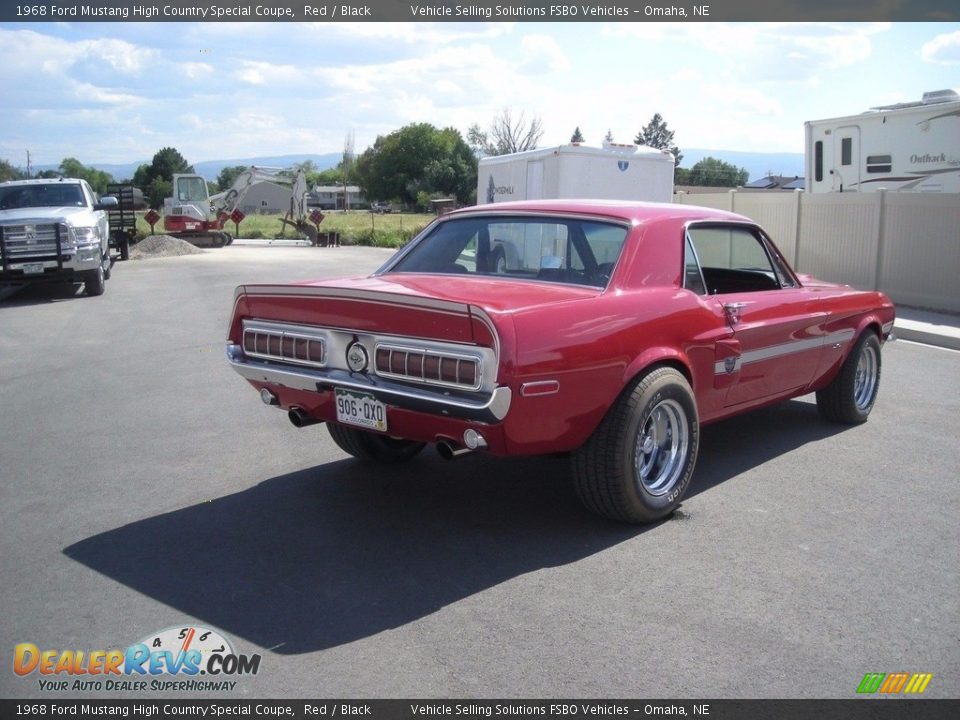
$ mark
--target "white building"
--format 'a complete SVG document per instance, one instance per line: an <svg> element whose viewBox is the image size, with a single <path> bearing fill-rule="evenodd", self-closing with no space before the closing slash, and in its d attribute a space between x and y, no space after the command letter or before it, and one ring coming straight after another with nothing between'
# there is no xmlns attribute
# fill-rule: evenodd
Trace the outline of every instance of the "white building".
<svg viewBox="0 0 960 720"><path fill-rule="evenodd" d="M367 202L360 188L354 185L329 185L327 186L316 186L308 194L307 203L309 207L323 210L344 209L366 207Z"/></svg>

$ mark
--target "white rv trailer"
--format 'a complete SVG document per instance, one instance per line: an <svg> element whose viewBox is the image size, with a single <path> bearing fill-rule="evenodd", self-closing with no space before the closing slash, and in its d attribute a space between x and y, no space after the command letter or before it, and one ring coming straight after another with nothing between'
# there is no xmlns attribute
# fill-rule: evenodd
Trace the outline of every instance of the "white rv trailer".
<svg viewBox="0 0 960 720"><path fill-rule="evenodd" d="M882 189L913 192L960 193L960 96L953 89L924 93L922 101L875 107L860 115L805 122L806 191L817 193L834 192L868 192Z"/></svg>
<svg viewBox="0 0 960 720"><path fill-rule="evenodd" d="M553 199L599 199L671 202L673 194L674 157L669 152L626 144L604 143L602 148L573 144L484 158L479 161L477 200L479 204L520 200Z"/></svg>

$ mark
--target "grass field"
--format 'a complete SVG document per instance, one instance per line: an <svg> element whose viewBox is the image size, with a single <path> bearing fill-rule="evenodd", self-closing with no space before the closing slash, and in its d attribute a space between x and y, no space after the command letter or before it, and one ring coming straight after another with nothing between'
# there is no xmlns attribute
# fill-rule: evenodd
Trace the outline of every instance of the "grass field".
<svg viewBox="0 0 960 720"><path fill-rule="evenodd" d="M394 248L402 246L434 219L435 215L398 213L384 214L375 214L365 211L327 212L319 228L321 232L340 232L341 243ZM249 215L239 226L239 238L293 238L298 235L290 228L285 229L280 220L282 215ZM138 233L143 236L150 234L150 227L143 218L143 214L138 212L137 221ZM224 229L232 234L237 235L234 223L228 220ZM161 220L155 227L156 234L163 233Z"/></svg>

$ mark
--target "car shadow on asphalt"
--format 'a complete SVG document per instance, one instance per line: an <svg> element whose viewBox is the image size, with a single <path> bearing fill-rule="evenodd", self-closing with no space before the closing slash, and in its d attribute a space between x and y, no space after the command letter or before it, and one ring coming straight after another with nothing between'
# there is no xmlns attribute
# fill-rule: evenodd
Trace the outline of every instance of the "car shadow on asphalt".
<svg viewBox="0 0 960 720"><path fill-rule="evenodd" d="M808 396L750 412L702 428L697 468L686 497L693 497L772 459L789 453L809 443L821 441L850 429L850 426L825 421L820 416L812 397Z"/></svg>
<svg viewBox="0 0 960 720"><path fill-rule="evenodd" d="M78 298L84 296L82 284L58 283L43 283L19 287L10 287L0 288L0 309L36 305L40 305Z"/></svg>
<svg viewBox="0 0 960 720"><path fill-rule="evenodd" d="M66 556L151 598L211 626L281 654L299 654L338 646L416 621L448 605L540 568L570 564L660 529L669 520L642 528L597 519L580 507L569 481L569 465L565 458L521 458L506 461L475 454L448 463L429 450L408 464L386 468L346 459L268 479L246 490L106 531L64 548ZM701 493L766 460L831 432L803 407L783 407L760 412L745 433L735 422L705 429L698 473L690 492ZM764 443L755 442L760 431L767 437Z"/></svg>

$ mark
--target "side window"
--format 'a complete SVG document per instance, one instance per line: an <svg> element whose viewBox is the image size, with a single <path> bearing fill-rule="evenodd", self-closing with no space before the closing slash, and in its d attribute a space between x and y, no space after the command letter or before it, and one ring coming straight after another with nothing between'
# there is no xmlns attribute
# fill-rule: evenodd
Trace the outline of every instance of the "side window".
<svg viewBox="0 0 960 720"><path fill-rule="evenodd" d="M689 236L688 234L685 241L684 262L684 287L699 295L703 295L707 292L697 259Z"/></svg>
<svg viewBox="0 0 960 720"><path fill-rule="evenodd" d="M841 145L841 164L844 166L848 166L852 165L852 138L842 138Z"/></svg>
<svg viewBox="0 0 960 720"><path fill-rule="evenodd" d="M781 288L781 278L774 265L761 238L749 228L729 226L710 225L690 227L688 236L699 260L706 289L709 294L720 294L772 290Z"/></svg>

